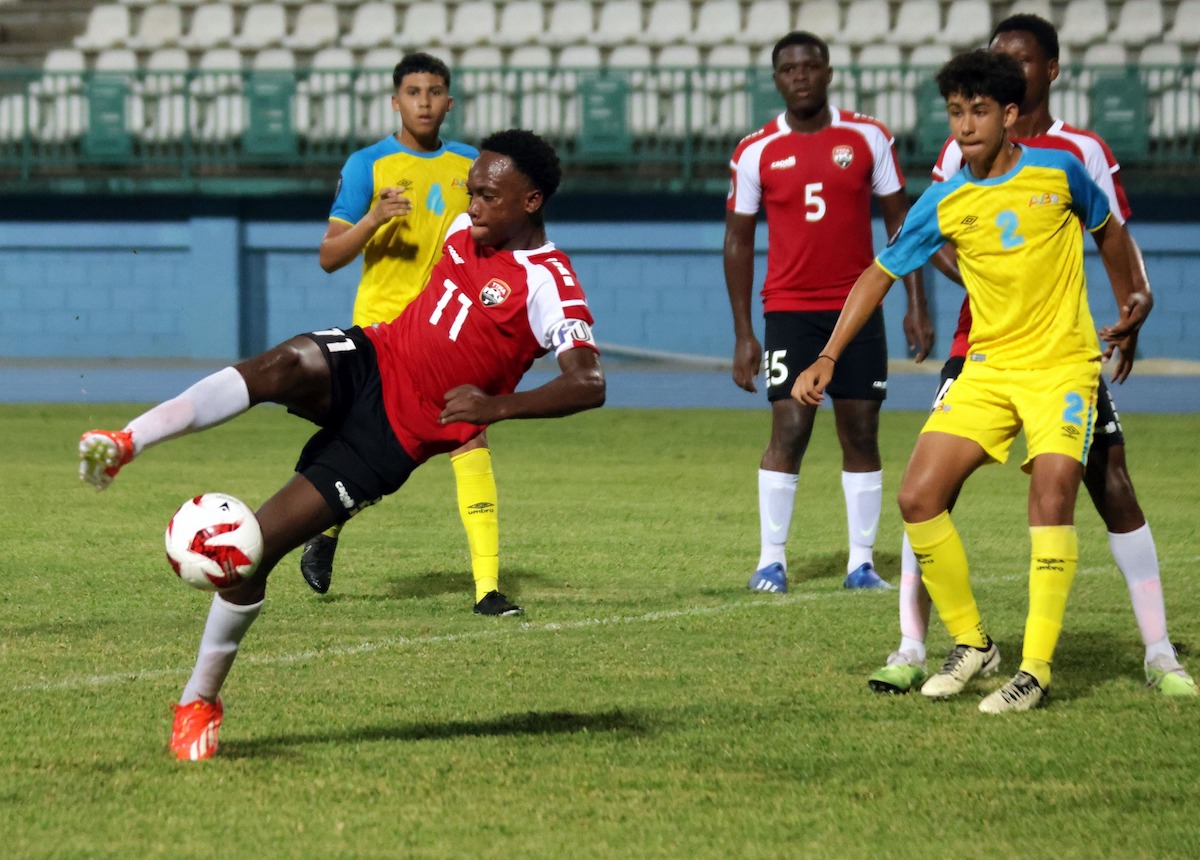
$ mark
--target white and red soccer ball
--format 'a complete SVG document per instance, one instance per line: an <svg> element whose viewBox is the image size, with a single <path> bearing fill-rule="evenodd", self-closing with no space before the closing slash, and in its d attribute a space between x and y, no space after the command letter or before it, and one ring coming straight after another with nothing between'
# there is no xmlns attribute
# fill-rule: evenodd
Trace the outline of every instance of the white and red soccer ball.
<svg viewBox="0 0 1200 860"><path fill-rule="evenodd" d="M254 574L262 558L263 542L261 530L253 511L239 499L223 493L205 493L188 500L174 514L168 524L165 535L166 555L176 575L191 586L204 591L217 591L236 586Z"/></svg>

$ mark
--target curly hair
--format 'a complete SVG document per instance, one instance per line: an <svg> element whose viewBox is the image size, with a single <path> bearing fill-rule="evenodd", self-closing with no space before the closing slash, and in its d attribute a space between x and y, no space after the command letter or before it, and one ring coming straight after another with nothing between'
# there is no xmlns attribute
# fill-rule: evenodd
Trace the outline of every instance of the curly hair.
<svg viewBox="0 0 1200 860"><path fill-rule="evenodd" d="M532 131L520 129L509 129L490 134L480 142L480 151L490 151L510 158L517 170L526 177L542 194L544 201L548 201L558 188L562 178L561 166L556 152L550 144Z"/></svg>
<svg viewBox="0 0 1200 860"><path fill-rule="evenodd" d="M1034 14L1015 14L998 23L992 33L989 43L993 41L1001 34L1011 32L1020 32L1029 34L1040 46L1047 60L1058 60L1060 53L1058 34L1056 29L1052 23Z"/></svg>
<svg viewBox="0 0 1200 860"><path fill-rule="evenodd" d="M947 99L956 94L969 98L984 97L993 99L1002 106L1010 104L1020 104L1025 95L1026 81L1021 67L1017 61L1008 55L980 49L957 55L945 64L935 76L942 97Z"/></svg>
<svg viewBox="0 0 1200 860"><path fill-rule="evenodd" d="M393 73L393 83L395 90L399 88L404 77L410 74L419 73L428 73L442 77L445 83L446 88L450 89L451 79L451 73L446 63L430 54L423 52L413 52L403 56L401 60L395 67Z"/></svg>
<svg viewBox="0 0 1200 860"><path fill-rule="evenodd" d="M792 46L811 46L816 47L827 66L829 62L829 49L827 44L824 40L810 32L804 31L791 31L776 42L772 51L772 68L777 67L779 54L786 48Z"/></svg>

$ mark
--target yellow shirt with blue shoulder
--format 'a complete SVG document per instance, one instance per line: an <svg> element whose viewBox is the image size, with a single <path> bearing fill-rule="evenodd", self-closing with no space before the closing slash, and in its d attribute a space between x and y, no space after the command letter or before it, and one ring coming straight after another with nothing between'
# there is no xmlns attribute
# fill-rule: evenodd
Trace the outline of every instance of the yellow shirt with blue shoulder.
<svg viewBox="0 0 1200 860"><path fill-rule="evenodd" d="M443 239L450 224L467 209L469 202L466 186L467 173L479 150L456 141L443 141L437 151L419 152L402 145L393 135L352 154L343 167L329 219L353 226L373 207L384 188L401 188L413 204L408 216L392 219L380 227L364 246L361 279L354 306L353 323L361 326L393 320L420 293L441 254Z"/></svg>
<svg viewBox="0 0 1200 860"><path fill-rule="evenodd" d="M909 211L901 231L875 261L889 275L896 279L919 268L947 241L954 244L973 315L968 361L983 362L992 367L1032 369L1100 359L1098 339L1087 301L1083 240L1079 222L1090 232L1100 229L1111 215L1108 199L1075 155L1057 150L1022 147L1016 164L1002 176L976 180L967 164L949 180L931 185Z"/></svg>

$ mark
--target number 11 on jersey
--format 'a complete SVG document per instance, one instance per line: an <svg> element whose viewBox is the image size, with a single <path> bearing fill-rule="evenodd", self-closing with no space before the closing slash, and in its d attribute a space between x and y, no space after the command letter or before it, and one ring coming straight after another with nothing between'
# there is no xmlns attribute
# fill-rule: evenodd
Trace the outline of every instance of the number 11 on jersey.
<svg viewBox="0 0 1200 860"><path fill-rule="evenodd" d="M459 293L456 298L461 306L450 327L448 336L451 341L456 341L468 314L471 308L471 302L466 296ZM458 286L448 279L444 279L444 292L429 319L430 324L437 325L452 297L458 290Z"/></svg>

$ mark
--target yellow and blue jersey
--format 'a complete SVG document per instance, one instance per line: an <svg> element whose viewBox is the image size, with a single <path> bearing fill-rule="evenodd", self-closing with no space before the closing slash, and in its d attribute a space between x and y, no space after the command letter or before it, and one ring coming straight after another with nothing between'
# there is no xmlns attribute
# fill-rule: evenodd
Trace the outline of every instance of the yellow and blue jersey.
<svg viewBox="0 0 1200 860"><path fill-rule="evenodd" d="M912 207L899 234L875 260L894 279L921 267L946 241L953 242L974 317L970 334L970 359L1000 368L1034 368L1100 359L1100 349L1087 301L1081 221L1090 232L1100 229L1111 215L1107 196L1091 178L1082 163L1070 153L1050 149L1022 148L1016 165L1004 175L981 180L973 177L968 165L946 181L933 184Z"/></svg>
<svg viewBox="0 0 1200 860"><path fill-rule="evenodd" d="M461 142L445 141L435 152L419 152L406 148L392 135L351 155L344 165L329 219L354 225L373 207L383 188L402 188L413 204L407 217L395 218L380 227L363 248L362 274L353 312L353 324L362 326L394 319L425 286L431 270L440 257L445 232L456 217L466 211L469 201L466 186L467 174L479 151Z"/></svg>

